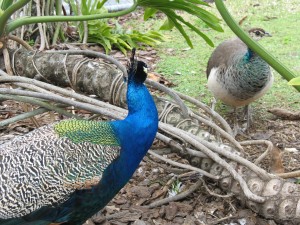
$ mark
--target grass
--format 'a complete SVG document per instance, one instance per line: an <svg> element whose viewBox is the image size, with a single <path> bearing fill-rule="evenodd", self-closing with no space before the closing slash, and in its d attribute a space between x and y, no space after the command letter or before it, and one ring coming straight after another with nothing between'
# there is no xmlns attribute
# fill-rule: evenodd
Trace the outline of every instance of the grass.
<svg viewBox="0 0 300 225"><path fill-rule="evenodd" d="M299 26L300 16L300 5L297 0L255 0L237 0L233 1L225 1L226 6L234 18L238 21L245 17L242 27L246 30L252 27L261 27L271 33L273 37L261 40L260 43L269 52L279 59L285 65L293 71L296 75L300 75L300 44ZM193 33L188 32L194 45L194 49L188 49L188 46L178 31L175 30L164 33L166 41L160 44L157 48L160 59L155 70L163 75L168 79L176 84L175 89L181 92L202 100L204 103L209 103L212 97L206 86L206 66L210 55L214 49L208 46L200 37ZM300 97L298 92L291 86L274 70L275 80L274 84L267 94L252 105L256 108L286 107L292 109L300 109ZM216 46L223 41L234 36L231 30L222 22L224 33L216 32L208 28L203 22L196 18L188 18L199 27L212 39ZM163 22L151 20L151 26L156 27ZM220 17L216 9L214 4L209 10Z"/></svg>

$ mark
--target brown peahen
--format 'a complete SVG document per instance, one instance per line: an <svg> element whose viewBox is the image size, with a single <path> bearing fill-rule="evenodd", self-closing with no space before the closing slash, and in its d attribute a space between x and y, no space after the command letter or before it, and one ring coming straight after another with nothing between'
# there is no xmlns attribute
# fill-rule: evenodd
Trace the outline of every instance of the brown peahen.
<svg viewBox="0 0 300 225"><path fill-rule="evenodd" d="M251 122L251 118L249 108L249 104L254 101L263 96L272 85L273 81L273 76L269 65L259 56L254 52L243 42L238 38L234 38L223 42L214 50L208 62L207 68L208 88L213 94L215 98L220 100L226 104L234 107L245 106L247 117L247 128L249 128ZM263 37L271 36L269 33L260 28L254 28L249 30L249 34L253 39L258 41ZM235 114L235 133L239 132Z"/></svg>

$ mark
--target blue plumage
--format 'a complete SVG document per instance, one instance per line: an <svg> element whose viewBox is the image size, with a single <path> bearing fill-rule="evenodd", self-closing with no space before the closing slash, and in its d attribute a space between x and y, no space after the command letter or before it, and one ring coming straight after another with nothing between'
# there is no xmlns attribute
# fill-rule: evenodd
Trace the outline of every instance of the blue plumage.
<svg viewBox="0 0 300 225"><path fill-rule="evenodd" d="M45 129L56 133L55 138L58 138L58 145L65 146L69 143L70 148L57 150L68 152L77 147L83 148L82 155L77 156L83 160L73 163L80 166L75 166L64 165L69 162L64 154L69 155L66 153L57 153L56 157L63 158L59 165L51 164L56 176L60 173L60 168L67 168L70 174L67 176L56 177L63 181L59 184L66 189L66 195L58 198L58 193L51 193L51 198L47 204L42 205L38 201L33 207L37 205L42 206L30 212L25 215L16 213L14 214L23 216L16 218L7 218L10 214L0 209L0 224L7 225L13 224L16 225L47 225L53 222L80 225L106 205L119 191L129 180L153 142L158 128L158 115L156 107L151 95L143 83L147 75L145 71L147 65L142 62L134 60L134 50L130 68L128 72L128 88L127 92L128 116L123 120L110 122L102 126L95 125L95 122L87 123L79 123L80 130L77 126L77 122L68 122L65 124L59 124ZM88 130L91 135L96 129L103 144L104 142L103 136L101 132L109 130L110 144L108 148L98 143L90 136L77 138L76 134L82 134L83 130ZM0 147L0 170L3 166L4 173L8 173L13 166L4 164L3 158L8 154L6 149L15 148L13 141ZM40 148L32 148L33 144L25 144L26 146L24 152L36 155ZM47 149L48 144L47 140L36 140L44 145L42 148L47 154L54 149ZM0 188L10 184L2 183L6 181L4 177L0 178ZM38 136L39 130L32 134L27 136L35 141L33 137ZM88 163L83 162L90 159L91 157L96 159ZM42 174L43 178L53 176L49 174ZM121 146L119 149L111 143L117 143ZM92 143L87 143L87 138L92 139ZM104 165L108 164L103 170L99 169ZM68 129L72 129L72 134L68 133ZM97 165L90 165L96 162L100 163ZM3 203L3 207L8 207L6 203ZM30 161L31 154L27 157ZM32 176L29 173L24 176ZM54 189L53 192L57 191L59 189ZM44 166L48 166L47 161ZM93 182L94 178L98 182ZM54 199L57 198L57 203Z"/></svg>

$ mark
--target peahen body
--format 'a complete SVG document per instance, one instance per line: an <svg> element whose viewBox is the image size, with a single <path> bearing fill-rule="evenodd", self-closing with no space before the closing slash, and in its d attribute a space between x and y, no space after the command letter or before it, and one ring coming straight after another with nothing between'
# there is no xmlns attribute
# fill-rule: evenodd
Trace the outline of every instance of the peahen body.
<svg viewBox="0 0 300 225"><path fill-rule="evenodd" d="M80 225L106 205L129 180L153 142L158 128L158 115L156 107L151 95L143 83L147 75L145 71L146 66L143 62L134 60L134 50L128 74L128 86L127 93L128 115L124 120L108 122L102 122L78 120L66 120L39 128L23 136L14 139L0 146L0 225L44 225L54 223L76 225Z"/></svg>
<svg viewBox="0 0 300 225"><path fill-rule="evenodd" d="M248 105L252 102L263 96L273 83L273 76L269 65L259 56L254 52L243 42L238 38L234 38L223 42L214 50L208 62L207 68L208 88L213 94L215 98L220 100L226 104L235 107L244 106L248 109ZM249 30L249 34L254 40L258 40L263 37L270 35L261 28L254 28ZM247 125L249 128L250 122L249 110L247 113Z"/></svg>

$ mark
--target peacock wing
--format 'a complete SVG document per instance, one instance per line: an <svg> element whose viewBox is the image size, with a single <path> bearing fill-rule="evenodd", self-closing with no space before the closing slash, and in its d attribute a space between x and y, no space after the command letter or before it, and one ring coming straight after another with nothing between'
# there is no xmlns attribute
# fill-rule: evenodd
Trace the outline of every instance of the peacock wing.
<svg viewBox="0 0 300 225"><path fill-rule="evenodd" d="M82 189L88 189L97 184L101 179L102 174L106 167L115 159L120 155L120 145L111 122L99 122L79 120L67 120L54 124L45 126L35 130L23 136L18 137L0 146L0 191L2 196L0 198L0 219L7 219L13 217L18 217L26 215L44 206L56 206L67 200L74 191Z"/></svg>

